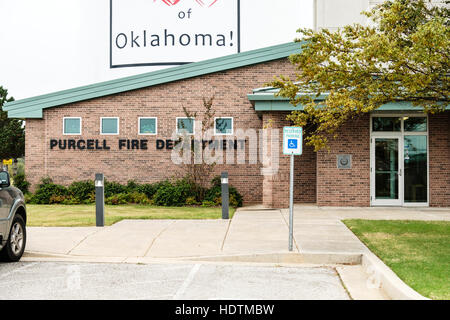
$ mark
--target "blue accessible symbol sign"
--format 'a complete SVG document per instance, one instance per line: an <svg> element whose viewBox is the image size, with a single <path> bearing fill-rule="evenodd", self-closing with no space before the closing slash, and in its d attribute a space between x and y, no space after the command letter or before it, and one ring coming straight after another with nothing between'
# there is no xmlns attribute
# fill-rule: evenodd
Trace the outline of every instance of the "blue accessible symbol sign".
<svg viewBox="0 0 450 320"><path fill-rule="evenodd" d="M302 128L300 127L284 127L283 130L283 153L289 155L301 155L302 153Z"/></svg>
<svg viewBox="0 0 450 320"><path fill-rule="evenodd" d="M293 139L288 139L288 148L291 149L297 149L297 140Z"/></svg>

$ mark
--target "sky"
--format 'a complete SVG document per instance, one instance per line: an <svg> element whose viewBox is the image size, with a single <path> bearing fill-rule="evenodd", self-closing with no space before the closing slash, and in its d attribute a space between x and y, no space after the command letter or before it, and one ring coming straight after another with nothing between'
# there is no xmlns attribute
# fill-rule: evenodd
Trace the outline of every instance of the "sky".
<svg viewBox="0 0 450 320"><path fill-rule="evenodd" d="M156 70L171 66L145 66L121 68L110 68L110 0L0 0L0 85L7 89L16 100L80 86ZM241 0L241 51L245 51L291 41L295 38L297 28L313 28L313 0ZM146 21L146 10L140 10L139 3L153 0L111 0L115 2L123 1L135 8L136 20ZM179 0L185 4L191 1L193 8L197 5L194 0ZM123 17L125 23L133 24L129 17ZM132 61L136 58L130 55L127 60ZM121 12L115 12L113 17L120 16Z"/></svg>

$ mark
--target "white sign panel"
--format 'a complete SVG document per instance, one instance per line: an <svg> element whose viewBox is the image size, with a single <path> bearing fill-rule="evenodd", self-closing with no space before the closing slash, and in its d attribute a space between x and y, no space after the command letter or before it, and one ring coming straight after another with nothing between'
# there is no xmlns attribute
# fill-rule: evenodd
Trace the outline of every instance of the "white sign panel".
<svg viewBox="0 0 450 320"><path fill-rule="evenodd" d="M284 127L283 130L283 153L287 155L301 155L302 153L302 127Z"/></svg>
<svg viewBox="0 0 450 320"><path fill-rule="evenodd" d="M110 68L137 66L173 65L179 65L240 52L240 0L110 0Z"/></svg>

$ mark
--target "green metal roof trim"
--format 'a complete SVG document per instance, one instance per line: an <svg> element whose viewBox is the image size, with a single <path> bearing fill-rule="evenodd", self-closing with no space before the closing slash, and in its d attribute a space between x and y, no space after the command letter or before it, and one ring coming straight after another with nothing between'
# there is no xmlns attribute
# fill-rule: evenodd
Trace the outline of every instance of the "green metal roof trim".
<svg viewBox="0 0 450 320"><path fill-rule="evenodd" d="M24 99L8 103L2 108L7 111L9 118L42 118L43 114L43 109L114 94L175 81L199 76L265 62L288 57L292 54L301 53L301 44L294 42L283 44L250 51L235 54L188 64L171 68L118 79L75 88Z"/></svg>
<svg viewBox="0 0 450 320"><path fill-rule="evenodd" d="M262 88L254 89L252 94L247 94L248 98L254 105L256 111L292 111L296 110L300 111L303 110L303 106L300 103L298 106L294 106L289 102L289 98L275 96L279 89L269 88ZM377 111L422 111L421 107L415 106L410 102L391 102L381 106ZM318 101L326 100L327 94L323 94L315 98ZM450 106L446 106L446 110L450 110Z"/></svg>

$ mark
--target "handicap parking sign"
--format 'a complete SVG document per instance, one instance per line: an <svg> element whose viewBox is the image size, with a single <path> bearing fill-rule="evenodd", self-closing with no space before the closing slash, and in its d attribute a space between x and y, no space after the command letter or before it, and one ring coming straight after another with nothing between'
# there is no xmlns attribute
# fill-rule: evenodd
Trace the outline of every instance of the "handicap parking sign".
<svg viewBox="0 0 450 320"><path fill-rule="evenodd" d="M283 130L283 152L284 154L293 155L301 155L302 153L302 128L300 127L284 127Z"/></svg>
<svg viewBox="0 0 450 320"><path fill-rule="evenodd" d="M288 139L288 149L297 149L297 146L298 144L296 139Z"/></svg>

